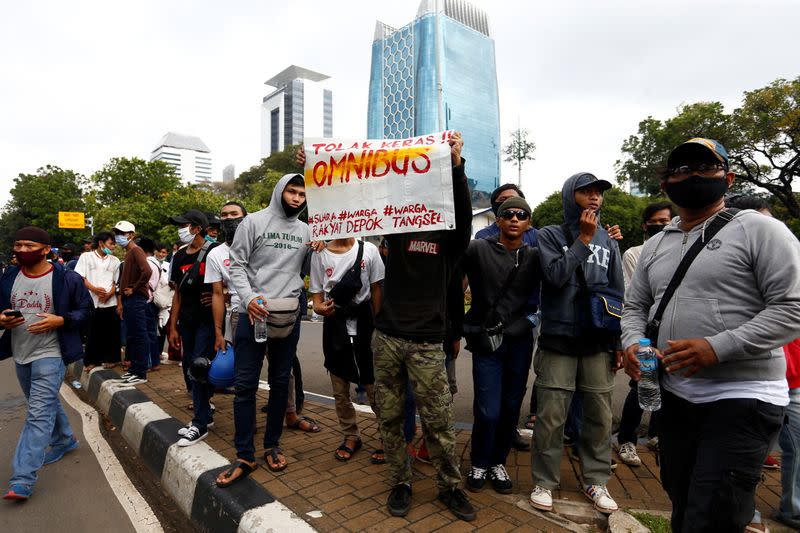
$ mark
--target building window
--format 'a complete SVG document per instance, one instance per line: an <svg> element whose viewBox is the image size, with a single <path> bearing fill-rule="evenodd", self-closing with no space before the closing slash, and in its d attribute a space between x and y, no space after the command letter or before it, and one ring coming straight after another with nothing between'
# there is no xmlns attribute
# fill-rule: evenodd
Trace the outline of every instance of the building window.
<svg viewBox="0 0 800 533"><path fill-rule="evenodd" d="M270 149L271 153L279 152L279 142L280 112L279 108L276 108L271 111L270 116Z"/></svg>

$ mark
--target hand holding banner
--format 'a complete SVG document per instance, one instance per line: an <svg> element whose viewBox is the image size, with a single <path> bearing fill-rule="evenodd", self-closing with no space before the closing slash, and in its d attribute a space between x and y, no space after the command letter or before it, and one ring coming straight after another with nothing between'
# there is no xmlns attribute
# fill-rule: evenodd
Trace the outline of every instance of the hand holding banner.
<svg viewBox="0 0 800 533"><path fill-rule="evenodd" d="M453 198L450 139L452 130L428 135L399 140L340 140L313 138L304 141L305 161L304 174L312 240L326 240L354 236L383 235L397 233L455 229Z"/></svg>

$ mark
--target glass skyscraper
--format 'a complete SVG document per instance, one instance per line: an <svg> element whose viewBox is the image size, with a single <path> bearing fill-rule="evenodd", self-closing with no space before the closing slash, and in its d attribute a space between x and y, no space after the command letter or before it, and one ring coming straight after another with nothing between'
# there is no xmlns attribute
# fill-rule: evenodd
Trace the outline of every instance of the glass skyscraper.
<svg viewBox="0 0 800 533"><path fill-rule="evenodd" d="M461 131L465 142L464 153L475 207L488 206L488 195L499 185L500 165L500 141L499 108L494 43L489 31L488 18L485 13L464 0L421 0L416 19L401 28L394 28L377 21L372 53L368 113L368 138L403 138L451 129Z"/></svg>

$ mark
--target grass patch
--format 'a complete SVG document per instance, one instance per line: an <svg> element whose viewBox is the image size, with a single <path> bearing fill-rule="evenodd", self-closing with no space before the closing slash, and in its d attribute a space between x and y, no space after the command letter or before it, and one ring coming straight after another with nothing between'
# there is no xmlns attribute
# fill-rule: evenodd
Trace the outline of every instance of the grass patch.
<svg viewBox="0 0 800 533"><path fill-rule="evenodd" d="M646 513L632 513L633 516L653 533L672 533L670 522L667 518Z"/></svg>

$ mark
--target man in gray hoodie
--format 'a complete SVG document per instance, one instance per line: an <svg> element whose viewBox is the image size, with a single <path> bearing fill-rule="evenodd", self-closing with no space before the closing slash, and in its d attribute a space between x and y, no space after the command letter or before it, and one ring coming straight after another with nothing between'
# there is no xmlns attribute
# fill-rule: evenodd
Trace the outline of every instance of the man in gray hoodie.
<svg viewBox="0 0 800 533"><path fill-rule="evenodd" d="M618 245L600 225L599 212L603 202L603 192L611 187L610 183L586 172L573 175L563 184L562 197L565 224L561 226L547 226L538 232L538 243L543 277L541 298L542 328L534 368L536 375L538 412L532 450L532 476L535 487L530 496L531 505L541 510L552 510L552 489L559 484L565 420L573 395L577 391L582 395L585 415L578 445L585 483L585 493L598 511L608 513L618 510L605 485L611 474L611 397L614 373L619 367L621 352L617 356L618 335L608 330L593 328L588 320L589 292L603 291L621 297L624 292L622 265Z"/></svg>
<svg viewBox="0 0 800 533"><path fill-rule="evenodd" d="M754 494L770 444L779 431L789 399L783 346L800 335L800 244L783 223L748 209L737 212L725 211L723 196L734 179L724 147L713 139L694 138L680 145L670 153L661 186L678 208L678 216L664 230L646 242L627 292L622 322L626 372L637 381L641 374L636 351L667 287L684 255L699 239L704 245L664 310L656 337L650 339L662 358L661 405L657 419L662 483L672 502L672 530L677 532L698 531L742 531L754 515ZM719 219L729 220L714 236L707 236L708 228Z"/></svg>
<svg viewBox="0 0 800 533"><path fill-rule="evenodd" d="M310 235L307 224L297 219L298 215L305 207L305 184L301 174L287 174L278 181L268 207L246 217L237 228L230 250L230 280L241 300L240 313L247 313L249 319L239 319L235 335L236 353L234 414L237 461L229 470L220 474L216 482L220 486L226 486L248 475L255 467L254 437L256 424L255 398L266 348L268 360L268 380L270 387L267 422L264 438L265 460L271 471L280 471L286 467L286 460L279 446L283 420L287 405L288 381L299 336L300 320L296 320L290 333L284 338L268 338L267 342L256 343L253 332L253 321L266 319L270 310L270 301L279 298L298 298L305 287L300 273L312 250L307 245Z"/></svg>

